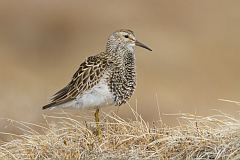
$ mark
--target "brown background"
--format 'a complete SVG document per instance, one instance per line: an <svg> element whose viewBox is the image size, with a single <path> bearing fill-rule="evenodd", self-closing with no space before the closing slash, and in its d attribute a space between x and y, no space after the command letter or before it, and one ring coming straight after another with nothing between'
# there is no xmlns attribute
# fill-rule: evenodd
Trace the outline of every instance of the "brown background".
<svg viewBox="0 0 240 160"><path fill-rule="evenodd" d="M136 0L106 1L29 1L0 1L0 117L36 123L41 122L43 113L58 112L56 111L42 111L41 107L48 102L50 96L67 83L85 57L104 50L107 37L115 30L123 28L133 29L138 39L154 49L152 53L140 48L136 49L138 80L138 86L134 96L130 102L134 109L137 104L138 111L146 121L158 120L157 102L162 114L167 113L177 113L181 112L196 113L200 115L205 115L217 113L211 109L217 109L230 114L235 114L240 109L238 105L217 100L223 98L238 101L240 100L240 77L239 70L240 47L239 43L240 31L240 1L221 1L217 0L207 1L171 1L165 0L140 1ZM130 118L130 110L126 105L118 109L118 115ZM166 116L162 117L167 124L176 124L175 116ZM0 131L5 131L4 123L0 123ZM85 111L71 110L78 115ZM117 110L115 107L110 107L106 110Z"/></svg>

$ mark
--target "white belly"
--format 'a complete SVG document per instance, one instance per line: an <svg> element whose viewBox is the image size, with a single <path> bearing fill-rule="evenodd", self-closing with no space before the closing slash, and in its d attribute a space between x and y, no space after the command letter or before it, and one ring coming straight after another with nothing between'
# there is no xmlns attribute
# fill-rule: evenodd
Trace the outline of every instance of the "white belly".
<svg viewBox="0 0 240 160"><path fill-rule="evenodd" d="M87 91L83 94L78 96L74 101L73 106L74 107L82 109L88 109L100 107L108 106L113 104L114 102L114 98L109 89L109 88L104 80L103 80L98 83L98 84L88 91Z"/></svg>

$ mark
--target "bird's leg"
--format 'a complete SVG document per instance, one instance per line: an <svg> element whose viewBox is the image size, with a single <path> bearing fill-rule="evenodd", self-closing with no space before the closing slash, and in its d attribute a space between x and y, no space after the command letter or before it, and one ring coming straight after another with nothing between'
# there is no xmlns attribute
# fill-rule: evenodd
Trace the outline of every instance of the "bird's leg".
<svg viewBox="0 0 240 160"><path fill-rule="evenodd" d="M101 133L101 131L99 125L99 108L97 108L95 114L93 115L95 115L96 129L96 134L98 137Z"/></svg>

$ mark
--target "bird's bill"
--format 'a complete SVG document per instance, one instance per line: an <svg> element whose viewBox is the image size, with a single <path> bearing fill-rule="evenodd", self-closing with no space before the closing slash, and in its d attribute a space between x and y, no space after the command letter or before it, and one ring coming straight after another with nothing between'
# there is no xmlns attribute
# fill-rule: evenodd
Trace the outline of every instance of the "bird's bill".
<svg viewBox="0 0 240 160"><path fill-rule="evenodd" d="M146 49L150 51L152 51L152 49L151 49L147 46L140 42L136 40L135 43L135 45Z"/></svg>

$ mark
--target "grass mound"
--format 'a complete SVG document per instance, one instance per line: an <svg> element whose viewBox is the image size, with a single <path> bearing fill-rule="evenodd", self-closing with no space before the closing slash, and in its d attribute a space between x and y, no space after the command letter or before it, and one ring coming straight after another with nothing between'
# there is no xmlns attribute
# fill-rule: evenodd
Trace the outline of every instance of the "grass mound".
<svg viewBox="0 0 240 160"><path fill-rule="evenodd" d="M102 133L99 137L94 134L94 122L83 122L76 120L76 117L70 115L60 116L45 116L47 127L21 122L11 121L25 133L22 135L14 135L9 133L9 135L16 137L12 140L1 144L0 149L0 159L240 159L240 121L226 114L220 114L208 117L204 117L188 114L179 114L179 125L175 127L169 127L160 122L160 121L150 125L145 122L138 113L132 111L135 116L135 120L125 120L113 113L109 114L103 113L101 125ZM36 127L43 129L45 134L40 133L35 130ZM50 123L49 120L55 120Z"/></svg>

